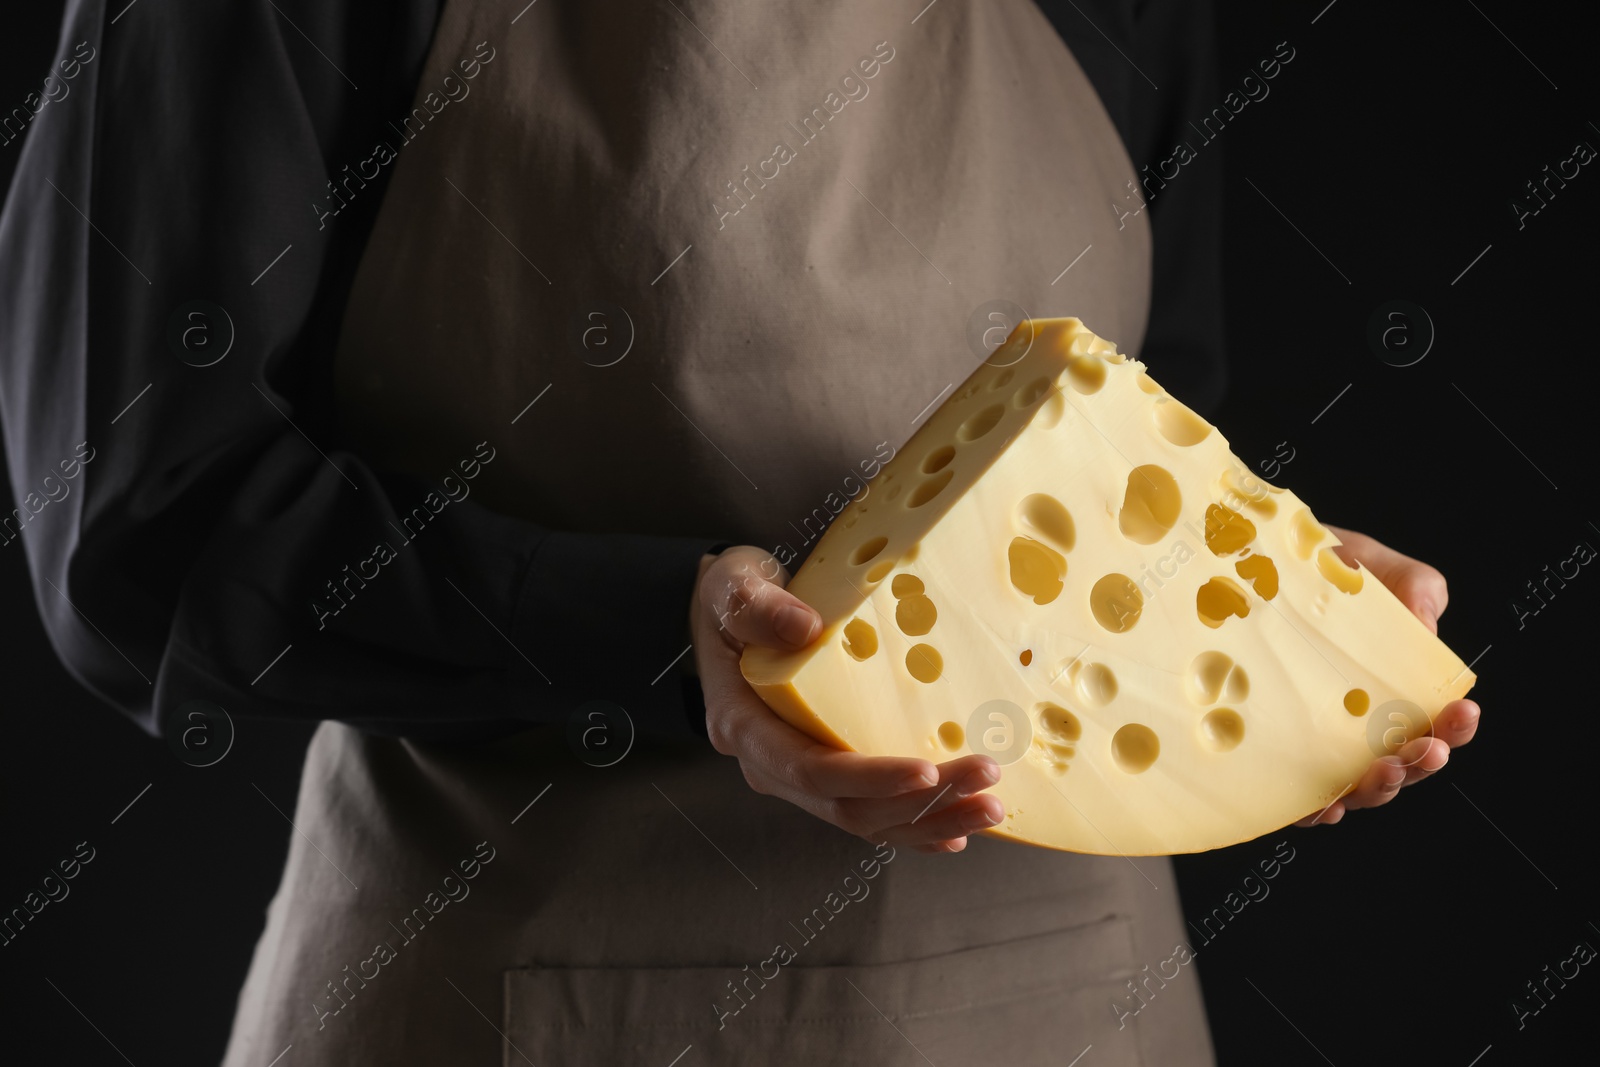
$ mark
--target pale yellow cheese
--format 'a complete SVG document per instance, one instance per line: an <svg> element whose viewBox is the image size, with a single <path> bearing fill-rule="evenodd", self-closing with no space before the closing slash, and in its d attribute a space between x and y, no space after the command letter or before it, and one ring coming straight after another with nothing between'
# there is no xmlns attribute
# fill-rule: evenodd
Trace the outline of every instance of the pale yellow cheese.
<svg viewBox="0 0 1600 1067"><path fill-rule="evenodd" d="M779 715L819 739L870 754L950 759L977 750L1000 760L1006 820L991 833L1048 847L1108 855L1196 852L1252 838L1322 809L1354 784L1371 761L1423 733L1445 704L1469 691L1476 676L1375 578L1337 558L1334 539L1296 495L1253 477L1217 431L1074 318L1026 321L935 413L823 536L789 588L822 613L826 631L808 649L790 655L752 647L742 656L743 675Z"/></svg>

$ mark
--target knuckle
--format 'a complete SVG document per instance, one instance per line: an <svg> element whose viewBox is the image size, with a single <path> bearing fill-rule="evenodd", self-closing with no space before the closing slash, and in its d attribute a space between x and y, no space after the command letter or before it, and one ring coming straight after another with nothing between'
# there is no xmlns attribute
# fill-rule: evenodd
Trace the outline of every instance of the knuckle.
<svg viewBox="0 0 1600 1067"><path fill-rule="evenodd" d="M811 794L816 793L816 785L815 774L806 759L802 756L796 756L785 761L782 769L783 777L802 793Z"/></svg>
<svg viewBox="0 0 1600 1067"><path fill-rule="evenodd" d="M767 791L764 787L761 777L748 765L741 764L741 770L747 786L754 792L761 795L767 795Z"/></svg>
<svg viewBox="0 0 1600 1067"><path fill-rule="evenodd" d="M1447 594L1447 582L1442 573L1432 566L1418 563L1408 574L1405 581L1415 592L1442 604Z"/></svg>
<svg viewBox="0 0 1600 1067"><path fill-rule="evenodd" d="M708 710L706 721L708 738L714 750L725 756L736 755L735 739L725 717Z"/></svg>

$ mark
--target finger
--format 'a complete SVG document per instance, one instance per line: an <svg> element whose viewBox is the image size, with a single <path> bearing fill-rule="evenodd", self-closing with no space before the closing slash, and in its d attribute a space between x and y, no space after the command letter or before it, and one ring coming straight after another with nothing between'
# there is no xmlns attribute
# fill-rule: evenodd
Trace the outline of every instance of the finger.
<svg viewBox="0 0 1600 1067"><path fill-rule="evenodd" d="M1449 703L1433 722L1433 735L1443 741L1452 749L1468 743L1475 735L1481 715L1481 709L1475 701L1463 699Z"/></svg>
<svg viewBox="0 0 1600 1067"><path fill-rule="evenodd" d="M1328 529L1342 542L1334 548L1335 554L1351 566L1358 563L1373 574L1384 585L1433 632L1437 634L1437 621L1448 605L1448 587L1443 575L1436 568L1406 555L1365 534L1329 525Z"/></svg>
<svg viewBox="0 0 1600 1067"><path fill-rule="evenodd" d="M863 828L867 835L899 825L914 825L952 808L995 784L1000 778L999 766L988 756L971 755L940 765L938 786L886 799L843 799L839 807L850 823Z"/></svg>
<svg viewBox="0 0 1600 1067"><path fill-rule="evenodd" d="M939 784L939 770L930 760L906 757L872 757L823 745L779 717L748 689L734 668L731 679L719 672L708 680L708 701L714 701L720 713L707 719L713 747L800 793L824 797L891 797L903 793L925 790Z"/></svg>
<svg viewBox="0 0 1600 1067"><path fill-rule="evenodd" d="M1407 770L1403 785L1409 785L1427 778L1445 766L1450 756L1450 747L1439 738L1425 736L1407 743L1395 754Z"/></svg>
<svg viewBox="0 0 1600 1067"><path fill-rule="evenodd" d="M1002 802L993 794L981 793L955 800L953 790L934 790L909 817L890 811L908 798L892 799L828 798L798 791L782 778L776 778L759 768L746 768L747 777L759 792L782 799L841 829L873 843L887 843L937 852L936 846L997 824L1004 816Z"/></svg>
<svg viewBox="0 0 1600 1067"><path fill-rule="evenodd" d="M1301 827L1309 827L1317 825L1329 825L1339 822L1342 818L1346 810L1341 800L1335 800L1320 812L1297 821L1295 825Z"/></svg>
<svg viewBox="0 0 1600 1067"><path fill-rule="evenodd" d="M746 765L747 772L757 777L764 792L782 797L857 835L870 838L891 827L914 824L946 810L992 786L999 778L999 768L989 756L970 755L938 766L939 779L935 786L883 797L845 796L825 793L798 781L788 768L777 768L750 761ZM932 840L928 834L918 835L918 840Z"/></svg>
<svg viewBox="0 0 1600 1067"><path fill-rule="evenodd" d="M1375 760L1370 764L1353 790L1341 799L1346 810L1374 807L1386 803L1394 797L1405 780L1407 771L1401 760L1392 755Z"/></svg>
<svg viewBox="0 0 1600 1067"><path fill-rule="evenodd" d="M1005 815L1003 802L993 793L979 793L914 821L886 828L873 835L875 839L880 837L894 844L904 844L909 846L932 845L986 830L1000 823Z"/></svg>
<svg viewBox="0 0 1600 1067"><path fill-rule="evenodd" d="M822 618L816 611L781 586L788 576L771 555L753 547L740 547L726 551L707 571L702 580L701 603L708 605L716 621L737 647L752 644L781 649L801 648L810 643L822 630Z"/></svg>
<svg viewBox="0 0 1600 1067"><path fill-rule="evenodd" d="M965 850L967 843L967 837L961 837L930 845L920 846L912 846L919 851L933 854L944 853L957 853Z"/></svg>

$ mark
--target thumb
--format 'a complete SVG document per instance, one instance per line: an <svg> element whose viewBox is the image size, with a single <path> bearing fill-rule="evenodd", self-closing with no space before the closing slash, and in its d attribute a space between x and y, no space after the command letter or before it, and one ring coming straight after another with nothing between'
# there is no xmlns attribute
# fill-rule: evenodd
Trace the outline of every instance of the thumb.
<svg viewBox="0 0 1600 1067"><path fill-rule="evenodd" d="M822 627L822 618L814 609L784 589L777 579L786 579L787 575L769 554L754 548L734 548L726 551L706 574L705 602L711 605L726 640L737 649L752 644L783 650L802 648L816 638Z"/></svg>

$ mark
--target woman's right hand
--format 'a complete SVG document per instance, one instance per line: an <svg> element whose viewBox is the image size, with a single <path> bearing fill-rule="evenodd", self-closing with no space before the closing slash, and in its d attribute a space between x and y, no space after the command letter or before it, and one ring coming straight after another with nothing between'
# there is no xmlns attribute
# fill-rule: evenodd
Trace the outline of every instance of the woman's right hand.
<svg viewBox="0 0 1600 1067"><path fill-rule="evenodd" d="M690 620L694 657L706 703L706 721L710 742L718 752L738 759L748 785L758 793L779 797L842 829L876 844L887 843L932 853L962 851L967 835L997 824L1005 815L1000 798L981 792L1000 780L999 765L989 756L969 755L937 765L926 759L868 756L822 744L785 722L758 697L739 672L740 652L747 643L788 651L803 648L820 635L823 621L817 612L784 589L789 575L768 552L753 546L738 546L702 559Z"/></svg>

